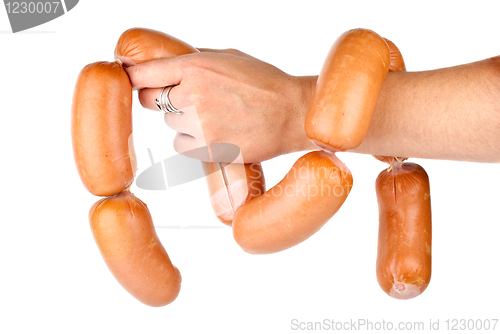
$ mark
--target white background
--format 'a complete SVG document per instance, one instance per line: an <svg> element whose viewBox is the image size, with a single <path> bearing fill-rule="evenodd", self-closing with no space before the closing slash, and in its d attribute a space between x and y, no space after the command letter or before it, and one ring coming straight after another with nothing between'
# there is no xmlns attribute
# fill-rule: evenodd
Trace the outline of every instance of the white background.
<svg viewBox="0 0 500 334"><path fill-rule="evenodd" d="M433 277L427 292L412 301L391 300L378 286L375 275L378 217L374 186L375 178L386 165L366 155L339 154L354 174L354 189L341 210L320 232L296 247L274 255L256 256L244 253L232 239L231 229L223 226L212 214L204 179L160 193L133 188L133 192L149 205L161 240L184 279L178 300L163 308L146 307L125 292L108 271L93 240L86 215L92 203L98 200L83 189L73 162L70 132L70 110L74 85L80 69L90 62L113 59L114 46L122 31L132 27L146 27L161 30L199 47L237 48L295 75L317 74L333 41L344 31L358 27L369 28L394 41L402 52L409 71L426 70L472 62L500 54L498 35L498 7L495 2L477 2L471 7L452 2L416 2L402 6L399 2L269 1L109 1L83 0L65 16L22 33L11 34L4 7L0 8L0 118L2 196L0 235L0 332L5 333L188 333L291 333L291 320L308 321L367 319L371 321L414 322L440 319L441 330L445 329L445 320L455 318L475 319L500 318L499 247L500 218L498 214L500 178L498 165L412 159L426 169L430 177L433 212ZM134 98L134 136L139 159L139 173L150 165L146 147L152 148L156 161L175 154L171 144L174 133L165 126L161 114L143 109ZM263 164L269 188L279 181L302 153L276 158ZM192 225L204 225L205 229L185 228ZM164 228L178 224L184 228Z"/></svg>

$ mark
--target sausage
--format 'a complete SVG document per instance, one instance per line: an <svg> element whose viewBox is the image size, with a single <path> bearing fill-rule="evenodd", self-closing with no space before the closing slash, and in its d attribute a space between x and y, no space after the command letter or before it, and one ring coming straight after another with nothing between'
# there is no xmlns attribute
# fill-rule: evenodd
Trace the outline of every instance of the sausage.
<svg viewBox="0 0 500 334"><path fill-rule="evenodd" d="M115 62L97 62L88 65L82 69L78 77L73 96L71 130L75 163L81 179L87 190L96 196L109 196L119 193L129 186L133 181L136 169L136 160L132 137L132 88L128 76L120 64Z"/></svg>
<svg viewBox="0 0 500 334"><path fill-rule="evenodd" d="M116 279L130 294L143 303L150 306L164 306L173 301L179 293L181 284L181 277L179 271L171 262L155 231L150 213L146 204L127 190L117 195L99 200L91 208L89 214L90 225L94 239L107 266Z"/></svg>
<svg viewBox="0 0 500 334"><path fill-rule="evenodd" d="M265 193L249 201L238 209L233 220L233 235L239 246L248 253L261 254L277 252L291 247L307 239L321 228L338 210L344 202L352 187L353 181L351 173L347 167L333 154L325 151L313 151L299 158L282 181Z"/></svg>
<svg viewBox="0 0 500 334"><path fill-rule="evenodd" d="M390 169L381 172L376 181L376 190L379 209L379 230L376 272L379 285L389 296L399 299L408 299L418 296L427 288L431 277L431 259L432 235L430 189L428 175L422 167L413 163L401 163L396 160Z"/></svg>
<svg viewBox="0 0 500 334"><path fill-rule="evenodd" d="M372 31L364 29L353 29L342 34L336 41L330 50L324 63L306 115L305 128L307 136L317 145L322 148L334 152L352 149L360 145L366 136L381 88L382 83L388 72L390 61L390 52L387 44L384 39Z"/></svg>
<svg viewBox="0 0 500 334"><path fill-rule="evenodd" d="M244 166L238 163L226 164L215 169L213 165L218 163L201 162L204 169L212 207L218 219L225 224L230 225L236 210L242 205L265 191L265 183L263 171L260 162ZM140 28L133 28L124 32L119 39L115 49L115 58L121 60L123 64L128 66L152 60L172 57L192 53L199 52L197 49L182 41L167 34L155 30Z"/></svg>
<svg viewBox="0 0 500 334"><path fill-rule="evenodd" d="M212 207L218 219L226 225L231 225L236 211L241 206L253 198L259 196L265 192L265 181L263 171L260 163L246 164L232 164L228 165L222 164L220 171L212 172L217 168L213 165L218 163L203 163Z"/></svg>
<svg viewBox="0 0 500 334"><path fill-rule="evenodd" d="M115 59L120 59L124 66L130 66L153 60L167 58L185 54L198 52L198 50L190 45L174 37L159 31L143 28L131 28L122 33L116 45L114 53Z"/></svg>

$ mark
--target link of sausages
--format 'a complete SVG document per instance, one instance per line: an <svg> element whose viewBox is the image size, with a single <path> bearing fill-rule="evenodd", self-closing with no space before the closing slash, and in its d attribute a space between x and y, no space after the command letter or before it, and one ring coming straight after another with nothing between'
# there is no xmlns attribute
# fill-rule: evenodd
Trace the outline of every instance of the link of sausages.
<svg viewBox="0 0 500 334"><path fill-rule="evenodd" d="M132 88L127 75L120 62L97 62L86 66L79 75L75 88L72 109L72 138L75 162L83 184L93 194L99 196L112 196L100 200L93 205L89 214L90 225L95 240L108 268L120 284L137 299L147 305L154 306L162 306L171 303L179 294L181 283L180 271L174 266L156 234L150 213L146 205L131 193L128 189L134 179L136 168L136 160L132 137ZM183 45L179 40L178 47Z"/></svg>
<svg viewBox="0 0 500 334"><path fill-rule="evenodd" d="M83 70L78 80L74 95L72 132L76 163L83 183L93 194L103 196L116 195L100 201L91 208L90 218L94 237L109 268L120 283L136 298L149 305L164 305L176 298L180 285L180 275L171 262L156 236L147 207L128 191L135 173L135 159L131 137L131 100L118 107L119 101L131 95L130 84L121 67L112 62L103 65L91 64L92 71ZM252 253L273 253L289 248L307 239L321 228L337 211L347 198L353 184L351 172L332 152L316 151L301 156L281 182L266 192L260 164L244 165L233 164L215 170L212 163L205 163L212 205L219 219L228 225L232 222L234 239L246 251ZM333 46L318 79L318 84L308 111L305 125L307 135L317 145L330 151L346 150L358 146L366 135L381 86L391 64L389 47L381 37L369 30L356 29L344 33ZM195 48L166 34L148 29L130 29L121 36L115 51L115 57L121 57L124 66L128 66L145 61L196 52ZM119 67L119 80L109 68ZM149 277L153 278L154 284L145 284ZM163 275L154 265L167 270ZM130 226L143 226L135 231ZM120 254L124 257L115 257L110 255ZM155 261L145 261L153 257Z"/></svg>
<svg viewBox="0 0 500 334"><path fill-rule="evenodd" d="M376 271L377 279L382 290L392 297L398 299L411 299L421 294L427 287L431 278L431 262L432 232L431 209L429 179L424 169L417 164L404 162L407 158L398 157L374 156L378 160L388 163L390 167L380 173L376 181L376 190L379 209L379 230ZM390 71L405 71L406 67L402 56L395 44L390 41L386 40L390 49L391 61Z"/></svg>
<svg viewBox="0 0 500 334"><path fill-rule="evenodd" d="M146 205L127 190L135 178L136 160L132 136L132 91L130 81L122 66L129 66L146 61L197 52L195 48L171 36L149 29L130 29L122 34L115 49L116 62L100 62L87 65L81 72L77 80L72 109L72 138L76 165L84 186L94 195L111 197L98 201L91 209L89 218L94 238L108 267L119 283L138 300L150 306L161 306L172 302L180 292L181 277L179 271L173 265L155 233L150 213ZM212 194L212 202L214 210L221 221L230 225L237 208L250 199L264 192L265 182L260 164L241 165L232 164L209 171L214 164L202 162L204 168L207 172L207 181Z"/></svg>

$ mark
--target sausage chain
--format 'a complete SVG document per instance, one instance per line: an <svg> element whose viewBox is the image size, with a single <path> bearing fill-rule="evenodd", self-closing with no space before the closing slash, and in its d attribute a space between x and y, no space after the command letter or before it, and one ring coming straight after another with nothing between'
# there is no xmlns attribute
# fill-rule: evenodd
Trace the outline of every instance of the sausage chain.
<svg viewBox="0 0 500 334"><path fill-rule="evenodd" d="M323 150L310 152L299 158L282 181L264 193L265 183L261 164L242 165L234 163L213 168L216 162L203 162L213 209L219 219L227 224L232 224L234 239L248 253L273 253L289 248L307 239L321 228L338 210L347 198L353 183L351 172L333 153L358 147L366 135L382 84L391 63L389 47L384 39L370 30L355 29L342 34L331 48L318 79L317 86L307 113L305 128L309 138ZM136 162L132 137L132 91L130 82L120 62L98 62L86 66L79 75L74 93L72 111L72 137L75 160L82 182L91 193L98 196L110 196L95 203L90 210L89 219L94 238L109 269L121 285L136 298L147 305L156 306L166 305L176 298L180 290L181 278L178 270L172 264L157 236L147 206L128 190L135 176ZM198 52L195 48L173 37L154 30L134 28L122 33L115 50L115 58L120 57L126 66L157 59Z"/></svg>
<svg viewBox="0 0 500 334"><path fill-rule="evenodd" d="M431 278L432 242L432 230L430 189L428 175L422 167L416 164L404 162L407 158L399 157L373 156L377 159L391 165L381 172L376 181L376 190L379 207L379 231L376 272L378 282L383 291L393 298L400 299L411 299L421 294L428 286ZM406 71L404 60L398 48L391 41L386 40L391 52L391 64L390 71Z"/></svg>

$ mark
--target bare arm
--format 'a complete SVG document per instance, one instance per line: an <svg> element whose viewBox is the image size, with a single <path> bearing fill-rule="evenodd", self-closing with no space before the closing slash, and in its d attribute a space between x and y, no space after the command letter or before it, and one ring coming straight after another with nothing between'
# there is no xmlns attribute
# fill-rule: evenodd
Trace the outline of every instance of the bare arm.
<svg viewBox="0 0 500 334"><path fill-rule="evenodd" d="M367 154L481 162L500 162L500 56L473 63L430 71L389 73L383 85L367 136L361 145L352 151ZM302 77L304 87L312 91L314 89L316 77ZM301 138L302 149L313 149L315 146L307 142L307 138Z"/></svg>
<svg viewBox="0 0 500 334"><path fill-rule="evenodd" d="M297 151L317 149L305 134L305 118L317 77L296 77L289 75L266 63L236 50L210 50L200 53L143 63L126 69L136 90L141 89L139 97L144 107L157 110L154 99L158 97L161 87L168 85L178 85L171 90L170 100L178 109L194 105L196 110L187 108L182 115L165 115L166 124L179 133L174 142L174 147L181 152L201 146L206 142L224 142L239 145L246 163L265 161L279 155ZM473 63L430 71L389 73L384 82L367 136L361 145L352 152L379 155L484 162L500 162L500 56Z"/></svg>

